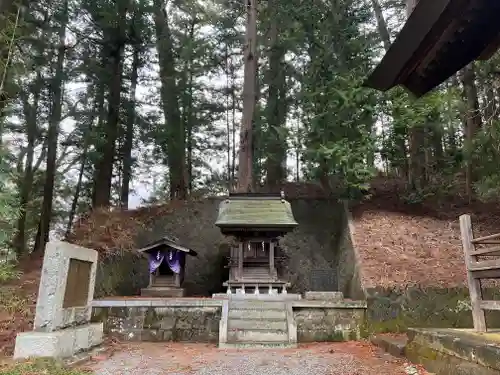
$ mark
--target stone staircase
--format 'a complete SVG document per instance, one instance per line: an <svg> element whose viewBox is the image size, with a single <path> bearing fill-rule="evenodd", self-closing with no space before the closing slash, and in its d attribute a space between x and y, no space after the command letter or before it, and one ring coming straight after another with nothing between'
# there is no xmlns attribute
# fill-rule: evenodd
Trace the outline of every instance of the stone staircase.
<svg viewBox="0 0 500 375"><path fill-rule="evenodd" d="M229 299L224 301L223 311L221 317L219 347L223 348L234 347L252 348L267 347L281 347L285 348L296 347L297 339L297 334L291 305L285 301L270 301L251 299Z"/></svg>

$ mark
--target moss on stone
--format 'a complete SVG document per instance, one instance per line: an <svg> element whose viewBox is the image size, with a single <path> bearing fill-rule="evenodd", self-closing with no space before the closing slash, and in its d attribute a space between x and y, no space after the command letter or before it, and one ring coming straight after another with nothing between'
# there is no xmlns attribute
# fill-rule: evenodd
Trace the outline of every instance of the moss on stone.
<svg viewBox="0 0 500 375"><path fill-rule="evenodd" d="M462 328L472 328L472 314L470 310L469 291L465 286L454 288L425 288L413 287L404 289L390 288L371 288L366 291L368 306L367 312L368 320L367 329L373 333L394 332L403 332L410 327ZM500 312L487 312L487 319L491 327L500 327ZM494 299L500 295L500 290L486 289L484 297Z"/></svg>

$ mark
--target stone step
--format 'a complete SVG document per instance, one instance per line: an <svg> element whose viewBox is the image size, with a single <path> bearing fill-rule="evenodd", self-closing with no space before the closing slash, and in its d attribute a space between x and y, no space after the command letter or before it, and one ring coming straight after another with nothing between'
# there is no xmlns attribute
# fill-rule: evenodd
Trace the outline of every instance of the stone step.
<svg viewBox="0 0 500 375"><path fill-rule="evenodd" d="M230 300L229 305L229 309L236 310L281 310L285 311L286 303L279 301L271 301L249 300Z"/></svg>
<svg viewBox="0 0 500 375"><path fill-rule="evenodd" d="M229 319L228 324L228 330L266 330L281 331L286 332L288 328L286 319L278 320L268 320L264 319L260 320L234 319Z"/></svg>
<svg viewBox="0 0 500 375"><path fill-rule="evenodd" d="M370 340L374 345L380 347L386 352L392 355L392 356L399 357L403 358L405 354L405 350L408 340L407 335L388 335L381 334L370 337Z"/></svg>
<svg viewBox="0 0 500 375"><path fill-rule="evenodd" d="M228 316L230 320L233 319L258 320L286 320L286 310L262 310L240 309L236 310L232 309L229 309Z"/></svg>
<svg viewBox="0 0 500 375"><path fill-rule="evenodd" d="M184 297L184 289L182 288L170 287L148 287L150 288L145 288L141 289L141 296L146 297Z"/></svg>
<svg viewBox="0 0 500 375"><path fill-rule="evenodd" d="M284 343L276 342L246 342L242 343L219 343L219 348L224 349L264 349L268 348L277 349L281 349L296 348L298 344L294 343L282 342Z"/></svg>
<svg viewBox="0 0 500 375"><path fill-rule="evenodd" d="M172 280L158 280L158 279L153 282L153 285L164 285L175 286L175 282Z"/></svg>
<svg viewBox="0 0 500 375"><path fill-rule="evenodd" d="M258 342L279 343L289 343L288 332L272 330L228 330L227 341L230 343L254 343Z"/></svg>

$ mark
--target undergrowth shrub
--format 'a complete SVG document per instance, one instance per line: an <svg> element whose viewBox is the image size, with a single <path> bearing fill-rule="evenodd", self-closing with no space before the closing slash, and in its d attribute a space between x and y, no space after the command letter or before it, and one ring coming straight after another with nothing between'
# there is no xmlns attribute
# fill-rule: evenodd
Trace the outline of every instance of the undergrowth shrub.
<svg viewBox="0 0 500 375"><path fill-rule="evenodd" d="M0 285L9 281L11 281L17 279L21 276L21 272L17 269L15 264L12 262L0 262Z"/></svg>

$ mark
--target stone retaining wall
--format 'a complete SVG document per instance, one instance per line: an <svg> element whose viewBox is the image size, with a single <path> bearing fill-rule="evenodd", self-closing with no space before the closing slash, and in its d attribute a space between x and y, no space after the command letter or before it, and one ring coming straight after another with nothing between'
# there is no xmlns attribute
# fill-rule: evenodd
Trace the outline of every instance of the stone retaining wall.
<svg viewBox="0 0 500 375"><path fill-rule="evenodd" d="M213 303L196 301L171 301L167 304L155 300L156 304L151 301L130 300L120 303L127 306L109 306L110 302L99 305L99 301L94 301L94 307L92 317L94 321L104 322L104 330L106 334L117 337L121 340L130 341L176 341L217 343L219 336L219 324L221 312L220 302Z"/></svg>
<svg viewBox="0 0 500 375"><path fill-rule="evenodd" d="M96 300L93 304L92 320L96 322L103 322L105 333L125 341L179 341L217 343L219 338L219 325L222 309L222 300L212 299L139 299L130 299ZM290 302L293 310L293 315L297 328L297 342L342 341L358 339L363 333L366 305L364 301L315 301L300 300Z"/></svg>
<svg viewBox="0 0 500 375"><path fill-rule="evenodd" d="M408 327L461 328L472 328L472 316L468 289L464 287L460 288L429 288L409 287L405 289L371 288L366 290L368 308L367 312L368 328L372 333L387 332L405 332ZM487 311L487 318L491 328L500 328L500 311ZM485 289L485 299L498 299L500 293L493 289Z"/></svg>
<svg viewBox="0 0 500 375"><path fill-rule="evenodd" d="M297 326L297 338L298 342L324 342L341 341L358 340L362 336L365 319L366 302L360 301L325 302L320 305L315 301L297 301L292 303L294 319Z"/></svg>
<svg viewBox="0 0 500 375"><path fill-rule="evenodd" d="M456 329L408 329L408 343L405 349L405 356L414 363L423 365L426 370L437 375L500 375L500 364L498 359L500 355L499 336L495 333L489 333L485 334L477 333L472 330Z"/></svg>

